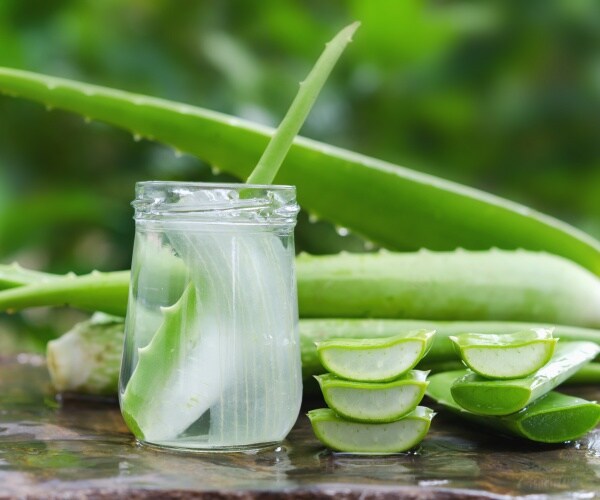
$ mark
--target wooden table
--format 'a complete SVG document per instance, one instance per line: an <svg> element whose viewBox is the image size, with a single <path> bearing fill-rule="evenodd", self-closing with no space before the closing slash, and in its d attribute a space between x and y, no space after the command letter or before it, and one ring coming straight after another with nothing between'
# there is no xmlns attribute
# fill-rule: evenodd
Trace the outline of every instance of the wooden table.
<svg viewBox="0 0 600 500"><path fill-rule="evenodd" d="M435 417L430 434L416 452L391 456L352 456L327 452L314 437L304 413L287 439L279 449L255 454L179 454L157 451L138 446L126 429L115 402L66 399L58 403L52 394L43 360L34 357L22 356L3 360L0 365L0 497L137 498L318 498L507 498L524 495L540 495L533 498L600 498L600 428L575 443L558 446L541 446L474 430L472 424L456 420L442 412ZM587 398L600 398L600 388L578 388L577 393ZM321 403L307 402L307 409Z"/></svg>

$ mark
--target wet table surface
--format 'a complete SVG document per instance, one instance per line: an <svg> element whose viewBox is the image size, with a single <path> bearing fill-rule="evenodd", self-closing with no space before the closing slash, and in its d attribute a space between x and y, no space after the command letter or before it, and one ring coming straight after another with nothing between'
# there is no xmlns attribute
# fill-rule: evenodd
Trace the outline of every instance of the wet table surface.
<svg viewBox="0 0 600 500"><path fill-rule="evenodd" d="M158 451L138 446L126 429L115 402L68 399L57 402L50 389L48 377L41 358L21 358L0 361L0 497L90 498L278 498L287 497L310 498L508 498L516 496L535 498L600 498L600 427L577 442L558 446L543 446L486 433L441 412L435 417L430 434L417 450L411 453L388 456L354 456L327 452L313 436L307 419L302 412L294 429L280 448L254 454L180 454ZM574 392L587 398L600 399L600 388L577 388ZM310 401L305 410L321 404Z"/></svg>

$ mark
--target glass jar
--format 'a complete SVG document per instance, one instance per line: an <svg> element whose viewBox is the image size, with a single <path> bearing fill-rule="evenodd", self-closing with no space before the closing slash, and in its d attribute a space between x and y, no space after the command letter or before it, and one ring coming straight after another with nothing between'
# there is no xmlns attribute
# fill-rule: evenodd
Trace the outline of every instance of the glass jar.
<svg viewBox="0 0 600 500"><path fill-rule="evenodd" d="M255 449L280 442L291 429L298 415L302 392L293 234L298 209L293 186L274 186L162 182L143 182L136 185L135 213L136 231L119 393L122 413L128 426L140 442L169 448L199 450L238 450Z"/></svg>

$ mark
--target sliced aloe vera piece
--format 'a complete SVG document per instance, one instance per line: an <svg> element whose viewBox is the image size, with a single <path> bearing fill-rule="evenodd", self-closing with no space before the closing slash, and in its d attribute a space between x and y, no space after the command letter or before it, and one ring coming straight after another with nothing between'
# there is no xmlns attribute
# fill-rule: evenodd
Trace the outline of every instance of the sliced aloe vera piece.
<svg viewBox="0 0 600 500"><path fill-rule="evenodd" d="M401 419L388 423L367 423L350 421L338 416L332 409L319 409L308 412L308 416L311 422L316 437L326 446L336 451L365 454L384 454L401 452L409 450L422 441L429 429L431 421L435 413L427 407L418 406L410 413Z"/></svg>
<svg viewBox="0 0 600 500"><path fill-rule="evenodd" d="M180 298L173 306L163 308L163 321L160 327L148 345L138 350L138 362L121 396L121 406L123 417L129 428L137 438L152 442L173 439L201 416L210 406L219 390L218 377L218 342L213 338L199 340L198 325L198 305L196 288L190 283ZM200 387L196 381L203 377L203 383Z"/></svg>
<svg viewBox="0 0 600 500"><path fill-rule="evenodd" d="M459 355L466 365L482 377L496 379L509 379L526 377L543 367L552 357L558 339L552 338L552 328L535 328L510 334L497 335L493 334L467 333L449 337Z"/></svg>
<svg viewBox="0 0 600 500"><path fill-rule="evenodd" d="M341 416L348 419L361 422L392 422L413 411L423 398L427 384L426 378L429 372L412 370L402 377L389 382L379 383L350 381L328 374L315 377L319 383L325 400L328 406Z"/></svg>
<svg viewBox="0 0 600 500"><path fill-rule="evenodd" d="M538 399L520 412L511 415L501 416L478 415L461 408L452 397L451 386L467 374L467 370L459 370L437 374L429 377L429 384L425 394L449 410L468 420L503 433L543 443L560 443L580 438L595 427L600 421L600 405L577 397L569 396L553 391Z"/></svg>
<svg viewBox="0 0 600 500"><path fill-rule="evenodd" d="M560 384L576 372L579 368L593 359L600 351L600 346L590 342L567 342L557 345L555 353L550 362L530 376L523 378L508 380L488 380L469 371L451 386L451 392L454 399L461 407L474 413L489 415L507 415L519 411Z"/></svg>
<svg viewBox="0 0 600 500"><path fill-rule="evenodd" d="M374 339L335 339L316 343L318 356L326 370L342 378L350 380L368 382L381 382L395 379L412 369L427 352L431 346L435 330L416 330L397 335L393 337Z"/></svg>

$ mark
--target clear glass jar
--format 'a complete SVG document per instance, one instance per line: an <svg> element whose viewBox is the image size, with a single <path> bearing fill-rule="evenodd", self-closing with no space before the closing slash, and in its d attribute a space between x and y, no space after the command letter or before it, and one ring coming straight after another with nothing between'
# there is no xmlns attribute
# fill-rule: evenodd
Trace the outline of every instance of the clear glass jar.
<svg viewBox="0 0 600 500"><path fill-rule="evenodd" d="M293 186L159 182L143 182L136 185L135 213L136 229L119 396L123 415L128 426L140 442L171 448L202 450L237 450L254 449L280 442L291 429L298 415L302 392L293 234L298 209Z"/></svg>

